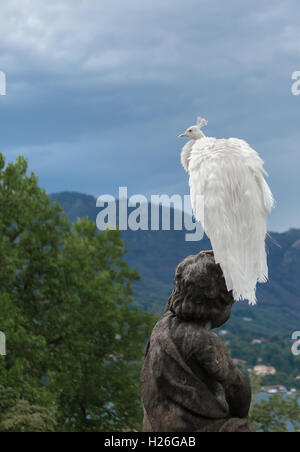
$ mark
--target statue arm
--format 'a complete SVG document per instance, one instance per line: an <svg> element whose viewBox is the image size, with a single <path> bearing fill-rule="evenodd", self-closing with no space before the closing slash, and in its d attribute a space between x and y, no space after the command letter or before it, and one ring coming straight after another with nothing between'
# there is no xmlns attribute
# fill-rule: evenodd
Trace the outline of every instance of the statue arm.
<svg viewBox="0 0 300 452"><path fill-rule="evenodd" d="M231 416L242 418L247 417L249 412L251 401L251 388L248 380L235 366L224 344L220 338L211 332L207 339L206 344L204 343L197 354L197 358L201 366L208 375L223 386L227 402L229 406Z"/></svg>

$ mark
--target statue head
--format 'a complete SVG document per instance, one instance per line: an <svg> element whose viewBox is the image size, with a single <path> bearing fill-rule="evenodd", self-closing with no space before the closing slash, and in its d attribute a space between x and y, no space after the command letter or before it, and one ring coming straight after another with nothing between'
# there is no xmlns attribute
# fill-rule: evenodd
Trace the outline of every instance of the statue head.
<svg viewBox="0 0 300 452"><path fill-rule="evenodd" d="M174 289L168 303L168 309L172 311L179 319L186 321L193 321L212 328L217 328L223 325L230 318L232 305L234 304L234 300L232 292L228 292L226 286L222 271L219 265L216 264L213 256L203 253L199 253L201 254L189 256L180 263L176 270L174 285Z"/></svg>

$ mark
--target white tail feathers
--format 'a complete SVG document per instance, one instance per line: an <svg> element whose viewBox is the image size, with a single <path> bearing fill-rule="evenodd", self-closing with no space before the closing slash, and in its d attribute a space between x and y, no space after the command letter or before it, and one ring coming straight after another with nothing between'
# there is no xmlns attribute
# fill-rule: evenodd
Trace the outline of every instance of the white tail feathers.
<svg viewBox="0 0 300 452"><path fill-rule="evenodd" d="M274 199L270 189L263 176L263 163L256 152L245 142L237 139L219 140L212 138L203 138L195 142L192 149L189 162L189 168L192 205L196 219L201 222L207 235L211 240L216 262L220 264L225 278L228 290L232 290L235 300L248 300L251 305L256 304L256 286L258 282L267 282L268 275L267 257L265 247L265 242L267 231L267 213L271 211L274 205Z"/></svg>

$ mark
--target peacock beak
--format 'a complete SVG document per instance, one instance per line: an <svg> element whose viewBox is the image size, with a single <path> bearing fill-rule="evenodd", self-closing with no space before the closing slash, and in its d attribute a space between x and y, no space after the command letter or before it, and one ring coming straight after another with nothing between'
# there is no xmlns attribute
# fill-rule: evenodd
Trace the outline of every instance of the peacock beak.
<svg viewBox="0 0 300 452"><path fill-rule="evenodd" d="M186 137L186 133L183 133L179 135L178 138L181 138Z"/></svg>

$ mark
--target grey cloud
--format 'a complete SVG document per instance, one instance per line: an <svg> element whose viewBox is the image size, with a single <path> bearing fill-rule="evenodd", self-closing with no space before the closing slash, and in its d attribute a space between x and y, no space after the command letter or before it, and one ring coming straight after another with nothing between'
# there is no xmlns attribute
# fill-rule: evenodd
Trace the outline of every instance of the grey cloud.
<svg viewBox="0 0 300 452"><path fill-rule="evenodd" d="M291 72L299 69L299 2L295 0L280 1L256 0L251 2L212 0L155 0L148 2L133 0L80 0L76 2L31 0L12 0L3 4L0 19L0 70L6 71L8 79L8 95L0 100L2 123L1 151L11 160L20 152L29 158L30 166L38 173L41 183L50 191L70 189L99 195L103 192L115 192L118 185L128 185L131 192L154 193L175 191L188 193L187 179L179 163L180 143L175 136L193 122L199 113L210 121L205 133L216 136L237 136L248 140L261 154L271 175L270 181L278 200L278 208L271 221L272 229L283 229L300 224L298 201L299 191L298 171L300 160L298 149L300 135L297 119L300 106L300 99L291 96Z"/></svg>

